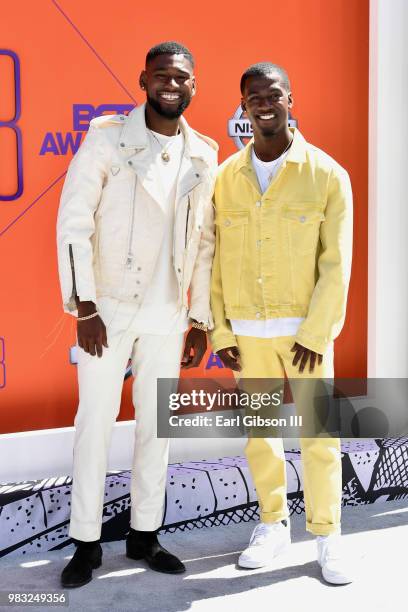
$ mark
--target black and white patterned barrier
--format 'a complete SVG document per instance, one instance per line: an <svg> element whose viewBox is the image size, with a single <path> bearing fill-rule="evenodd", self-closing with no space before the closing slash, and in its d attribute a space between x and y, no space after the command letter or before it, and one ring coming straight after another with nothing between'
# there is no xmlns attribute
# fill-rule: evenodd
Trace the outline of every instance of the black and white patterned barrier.
<svg viewBox="0 0 408 612"><path fill-rule="evenodd" d="M162 533L253 520L259 518L255 491L245 457L226 457L217 459L185 462L169 465L165 510ZM14 484L0 485L0 555L40 552L61 548L69 544L68 527L70 507L71 477L60 477ZM343 478L343 506L373 503L379 501L408 498L408 438L378 440L356 440L342 444ZM130 505L130 471L123 471L107 474L103 515L102 541L123 540L129 527ZM291 514L304 512L302 484L302 475L299 450L286 451L289 508Z"/></svg>

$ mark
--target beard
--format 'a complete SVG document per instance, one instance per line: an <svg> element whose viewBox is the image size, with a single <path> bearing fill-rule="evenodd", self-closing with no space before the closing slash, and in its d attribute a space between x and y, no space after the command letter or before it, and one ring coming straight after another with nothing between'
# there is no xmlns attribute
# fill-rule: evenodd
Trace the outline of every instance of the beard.
<svg viewBox="0 0 408 612"><path fill-rule="evenodd" d="M284 130L288 124L288 119L279 118L279 122L275 123L273 126L257 125L257 128L261 133L264 138L270 138L274 137Z"/></svg>
<svg viewBox="0 0 408 612"><path fill-rule="evenodd" d="M178 119L183 113L189 105L191 101L191 97L185 97L176 108L172 109L166 109L162 107L159 101L152 97L147 94L147 100L151 107L161 116L168 119Z"/></svg>

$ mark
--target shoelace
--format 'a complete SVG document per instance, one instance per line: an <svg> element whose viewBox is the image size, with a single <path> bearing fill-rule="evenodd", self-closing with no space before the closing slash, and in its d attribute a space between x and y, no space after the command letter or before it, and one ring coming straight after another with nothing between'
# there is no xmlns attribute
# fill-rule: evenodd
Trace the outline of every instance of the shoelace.
<svg viewBox="0 0 408 612"><path fill-rule="evenodd" d="M249 546L257 546L261 545L268 540L269 536L279 528L280 525L283 529L282 523L272 524L260 523L255 529L250 539Z"/></svg>

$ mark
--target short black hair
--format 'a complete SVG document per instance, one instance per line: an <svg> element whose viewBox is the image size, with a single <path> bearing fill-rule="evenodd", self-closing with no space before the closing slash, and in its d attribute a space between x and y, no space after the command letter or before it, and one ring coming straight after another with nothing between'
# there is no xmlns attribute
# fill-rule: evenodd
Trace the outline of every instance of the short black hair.
<svg viewBox="0 0 408 612"><path fill-rule="evenodd" d="M194 66L194 58L192 54L189 49L180 43L173 41L167 41L158 44L151 48L148 52L146 56L146 65L151 60L156 57L160 55L169 54L173 55L176 54L181 54L185 56L190 62L193 68Z"/></svg>
<svg viewBox="0 0 408 612"><path fill-rule="evenodd" d="M256 76L268 76L274 73L278 74L283 85L287 91L290 91L290 84L288 75L285 69L278 65L270 62L260 62L250 66L243 74L241 78L240 87L242 95L243 94L245 86L247 79Z"/></svg>

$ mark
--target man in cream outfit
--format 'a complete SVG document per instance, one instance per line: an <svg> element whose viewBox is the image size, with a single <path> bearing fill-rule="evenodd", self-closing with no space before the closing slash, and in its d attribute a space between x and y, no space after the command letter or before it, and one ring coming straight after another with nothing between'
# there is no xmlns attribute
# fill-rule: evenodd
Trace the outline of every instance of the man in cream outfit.
<svg viewBox="0 0 408 612"><path fill-rule="evenodd" d="M140 85L147 95L147 103L134 109L129 115L103 116L93 120L85 140L70 165L62 194L57 223L59 272L65 311L77 316L79 406L75 421L74 461L70 535L77 544L76 553L61 574L64 587L79 587L92 579L92 570L100 566L102 559L100 539L107 459L112 429L119 411L124 375L129 358L136 378L133 384L133 398L137 420L131 488L131 526L126 545L127 557L146 560L151 569L168 573L185 572L182 562L158 544L157 531L162 524L169 442L156 436L157 410L156 386L158 378L178 378L180 367L197 367L206 349L206 330L212 327L209 301L211 268L214 246L212 195L218 148L214 141L195 132L181 116L195 92L194 61L189 50L176 42L158 44L147 53L145 70L140 74ZM191 321L192 326L187 336L183 355L183 339Z"/></svg>

